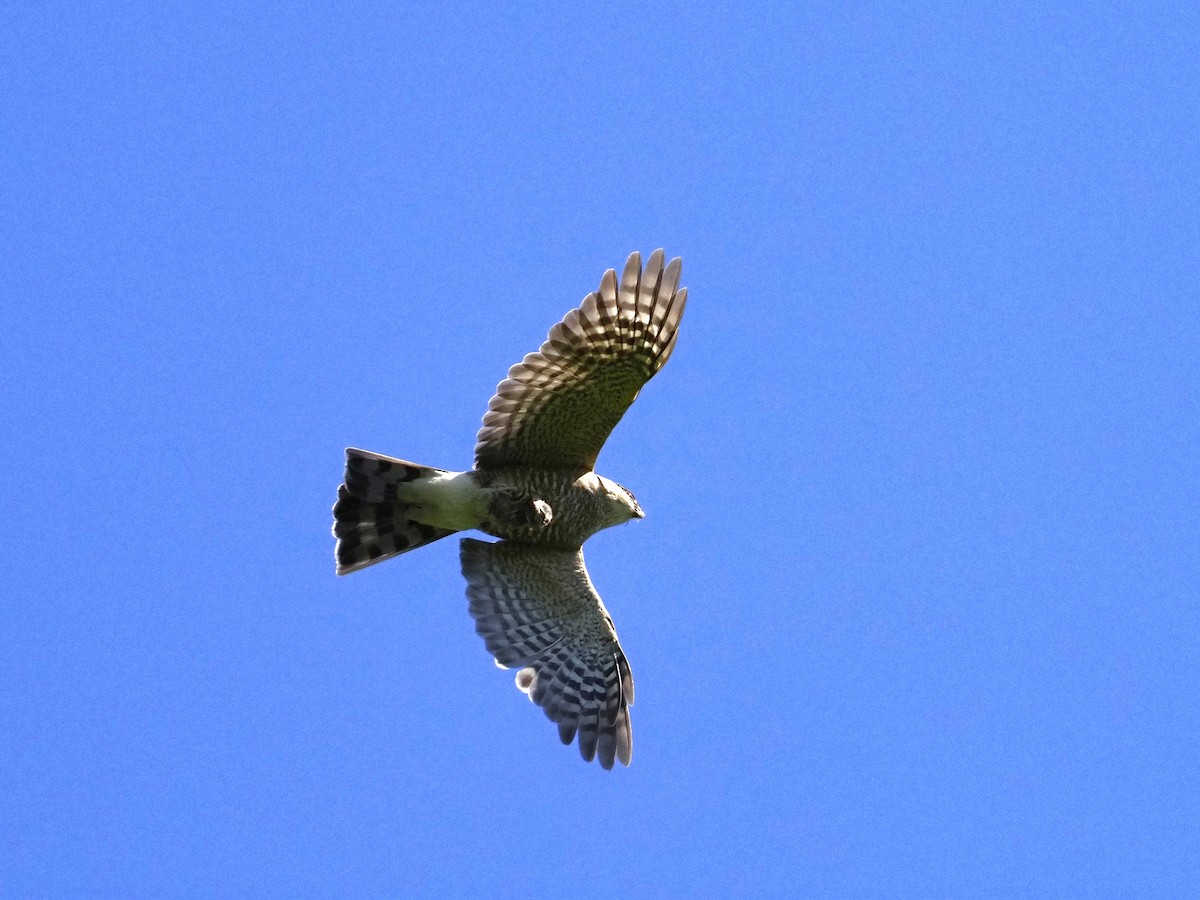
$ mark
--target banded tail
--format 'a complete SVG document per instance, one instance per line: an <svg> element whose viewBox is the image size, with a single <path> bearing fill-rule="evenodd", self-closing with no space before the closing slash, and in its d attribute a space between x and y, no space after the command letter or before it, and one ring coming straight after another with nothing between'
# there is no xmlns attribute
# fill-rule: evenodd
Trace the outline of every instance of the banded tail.
<svg viewBox="0 0 1200 900"><path fill-rule="evenodd" d="M347 574L453 534L455 530L428 525L414 518L415 508L401 497L403 485L422 482L446 474L443 470L423 466L353 448L347 448L345 483L338 487L338 499L333 508L334 519L333 534L337 539L335 553L337 575Z"/></svg>

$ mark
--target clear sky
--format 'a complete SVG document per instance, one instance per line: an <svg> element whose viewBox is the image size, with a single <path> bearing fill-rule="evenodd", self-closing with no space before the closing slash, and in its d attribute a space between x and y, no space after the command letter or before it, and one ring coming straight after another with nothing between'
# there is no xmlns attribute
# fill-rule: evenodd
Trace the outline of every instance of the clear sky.
<svg viewBox="0 0 1200 900"><path fill-rule="evenodd" d="M8 896L1169 896L1200 883L1200 461L1200 7L1190 3L785 3L760 5L228 3L14 3L0 15L0 450L4 476L0 592L0 894ZM690 302L675 355L612 435L598 470L634 490L648 515L587 544L588 567L614 618L637 680L632 768L585 765L491 661L469 618L454 538L339 580L328 528L346 445L448 468L468 468L477 425L496 382L630 250L682 255Z"/></svg>

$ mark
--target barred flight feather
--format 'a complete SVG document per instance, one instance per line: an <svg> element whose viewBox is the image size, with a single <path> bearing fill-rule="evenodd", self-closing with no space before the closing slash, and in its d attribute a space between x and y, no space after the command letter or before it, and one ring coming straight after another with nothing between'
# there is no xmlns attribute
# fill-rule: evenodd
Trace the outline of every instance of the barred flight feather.
<svg viewBox="0 0 1200 900"><path fill-rule="evenodd" d="M677 257L664 267L662 250L655 250L642 269L640 253L631 253L618 284L614 270L605 272L598 291L590 293L553 328L539 350L512 367L496 389L477 437L476 464L479 468L519 465L592 468L605 440L644 385L665 364L674 347L686 301L686 289L677 288L682 264Z"/></svg>
<svg viewBox="0 0 1200 900"><path fill-rule="evenodd" d="M463 538L460 555L472 615L489 651L503 667L522 667L516 682L557 726L564 744L578 738L581 757L609 769L617 759L627 766L631 760L632 740L628 709L634 688L631 673L608 614L588 578L581 551L566 551L512 542L490 543Z"/></svg>

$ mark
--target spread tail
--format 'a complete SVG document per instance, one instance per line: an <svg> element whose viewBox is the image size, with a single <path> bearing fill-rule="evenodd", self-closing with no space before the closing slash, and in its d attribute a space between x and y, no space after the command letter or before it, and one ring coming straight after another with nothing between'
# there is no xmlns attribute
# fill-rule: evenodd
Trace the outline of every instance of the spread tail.
<svg viewBox="0 0 1200 900"><path fill-rule="evenodd" d="M432 542L456 532L424 524L409 517L410 507L397 493L401 485L424 480L443 474L443 470L427 467L349 447L346 451L345 483L338 487L338 499L333 508L334 519L333 534L337 539L335 554L337 575L347 574Z"/></svg>

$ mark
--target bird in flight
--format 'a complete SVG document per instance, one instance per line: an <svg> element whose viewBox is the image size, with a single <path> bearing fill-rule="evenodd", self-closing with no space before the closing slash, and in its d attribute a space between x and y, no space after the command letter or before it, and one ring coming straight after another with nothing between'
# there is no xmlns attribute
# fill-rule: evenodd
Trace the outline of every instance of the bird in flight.
<svg viewBox="0 0 1200 900"><path fill-rule="evenodd" d="M629 256L619 280L613 269L606 271L598 288L554 327L539 349L511 368L491 399L477 438L474 467L466 473L437 469L357 449L346 449L346 475L333 510L337 574L347 574L461 531L475 529L501 539L498 543L462 538L459 558L477 631L501 668L519 668L515 683L555 722L564 745L577 739L581 756L610 770L616 761L631 762L632 738L628 707L634 700L633 678L611 619L586 570L581 546L596 531L645 516L632 492L593 471L596 459L607 437L648 380L665 364L675 345L688 290L678 287L682 261L677 257L665 265L662 249L651 254L644 267L637 251Z"/></svg>

